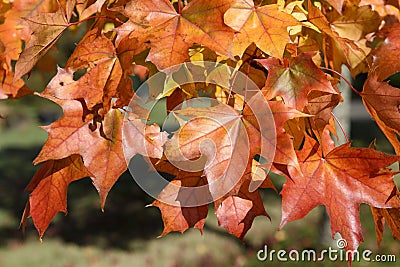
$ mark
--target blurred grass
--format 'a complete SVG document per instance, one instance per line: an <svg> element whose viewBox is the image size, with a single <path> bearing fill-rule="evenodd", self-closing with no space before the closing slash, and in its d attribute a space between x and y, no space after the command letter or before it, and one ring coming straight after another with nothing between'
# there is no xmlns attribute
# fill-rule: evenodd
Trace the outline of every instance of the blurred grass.
<svg viewBox="0 0 400 267"><path fill-rule="evenodd" d="M241 249L237 244L212 233L202 236L191 229L183 236L179 234L173 234L161 239L154 239L147 242L132 243L134 248L130 252L113 249L100 249L94 246L79 246L72 244L67 244L57 239L45 240L42 245L36 240L28 240L24 243L18 242L12 242L6 247L0 249L0 266L4 267L27 266L34 267L38 266L45 267L84 267L88 266L97 267L107 267L112 266L116 267L131 266L238 266L236 262L242 260Z"/></svg>
<svg viewBox="0 0 400 267"><path fill-rule="evenodd" d="M342 266L347 266L347 262L296 262L279 262L259 261L256 257L257 251L267 244L269 249L277 250L282 249L288 252L293 249L300 251L304 249L314 249L318 252L329 247L327 246L320 247L317 243L319 233L316 227L323 208L315 209L303 219L289 224L280 231L276 231L279 223L280 215L279 196L271 194L264 194L264 201L268 211L273 219L271 223L266 217L258 217L243 243L225 234L223 229L217 227L216 219L211 210L209 213L203 235L193 228L183 234L173 233L158 239L154 237L161 232L157 232L151 239L130 239L129 249L104 248L95 245L79 245L63 241L54 236L45 238L42 244L30 229L27 239L23 241L15 239L11 240L4 246L0 248L0 266L5 267L23 266L38 267L78 267L82 266L100 267L112 266L116 267L145 266L187 267L242 266ZM368 205L361 205L361 216L365 242L361 245L359 250L370 249L374 254L395 254L399 261L400 249L400 243L392 239L389 231L385 230L382 244L379 250L376 244L373 224ZM352 266L398 266L398 263L370 263L362 262L354 262ZM336 249L334 241L331 246ZM0 212L2 221L4 215Z"/></svg>
<svg viewBox="0 0 400 267"><path fill-rule="evenodd" d="M39 127L39 126L48 124L61 116L62 112L60 107L51 101L40 98L38 96L30 95L21 99L11 100L2 100L0 103L0 114L4 119L0 120L0 149L13 148L25 148L43 145L47 138L47 132Z"/></svg>

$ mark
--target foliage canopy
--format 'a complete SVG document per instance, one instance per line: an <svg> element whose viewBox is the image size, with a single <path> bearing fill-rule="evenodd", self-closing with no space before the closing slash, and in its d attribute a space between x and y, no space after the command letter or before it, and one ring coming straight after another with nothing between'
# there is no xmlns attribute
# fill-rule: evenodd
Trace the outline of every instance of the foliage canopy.
<svg viewBox="0 0 400 267"><path fill-rule="evenodd" d="M397 136L400 130L400 92L390 82L390 77L400 71L400 2L393 0L260 1L256 0L194 0L190 1L148 0L46 0L0 1L0 99L17 98L30 94L49 99L62 107L63 117L43 129L48 132L48 139L34 162L41 166L26 189L31 192L22 220L23 226L31 216L41 238L57 212L66 212L67 187L71 182L90 176L99 193L103 209L108 192L127 167L124 152L132 156L139 154L149 158L159 172L168 173L175 177L159 195L179 199L180 194L173 185L192 187L210 184L208 192L213 200L218 223L239 238L243 238L256 216L268 216L257 188L275 188L260 157L261 142L271 142L257 121L246 96L247 80L243 83L244 94L231 91L239 71L255 83L271 110L276 130L276 149L270 167L273 172L286 176L287 180L281 193L283 198L281 227L291 221L301 219L316 206L325 205L330 217L332 234L339 232L348 242L347 249L356 249L363 240L359 216L359 205L364 202L371 206L376 228L378 243L382 240L383 222L387 222L395 238L400 239L400 196L388 166L398 161L398 156L392 156L376 151L374 147L354 148L348 143L335 147L332 137L336 135L332 110L343 100L337 87L342 64L346 65L354 77L361 73L369 73L362 92L355 91L361 98L366 108L393 146L396 154L400 156L400 143ZM179 63L208 61L232 67L233 71L222 67L210 72L204 65L197 64L207 81L217 77L225 81L226 87L208 83L179 85L179 71L190 77L192 68L180 69L176 73L166 72L163 84L149 87L150 97L165 98L167 111L179 117L179 129L169 136L159 125L150 123L142 108L127 109L136 89L131 77L142 81ZM85 34L68 59L41 93L27 87L24 82L33 69L40 69L40 63L65 31L82 26L82 22L88 22ZM156 200L152 204L161 210L164 227L163 235L173 231L183 232L192 226L202 231L209 205L191 207L175 206ZM235 133L237 124L243 125L249 136L249 154L233 159L245 163L245 171L233 188L220 198L214 198L222 189L211 185L214 180L231 178L226 173L226 163L232 156L226 147L241 154L243 144L228 141L225 135ZM170 161L179 149L189 161L200 157L199 143L208 139L215 141L217 161L208 162L202 171L190 172L175 167ZM177 104L204 96L217 100L217 105L173 111ZM127 147L123 147L124 132L123 123L128 116L132 134ZM223 127L203 118L204 113L223 122ZM224 111L227 104L235 111L228 117ZM176 85L167 90L163 87L171 83Z"/></svg>

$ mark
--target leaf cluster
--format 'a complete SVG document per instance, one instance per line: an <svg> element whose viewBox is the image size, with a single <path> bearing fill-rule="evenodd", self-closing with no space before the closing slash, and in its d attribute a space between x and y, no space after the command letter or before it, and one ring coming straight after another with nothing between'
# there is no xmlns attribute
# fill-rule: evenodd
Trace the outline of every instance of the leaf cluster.
<svg viewBox="0 0 400 267"><path fill-rule="evenodd" d="M400 71L400 7L397 1L348 0L300 1L213 0L172 1L166 0L66 0L26 1L0 2L0 99L16 98L33 93L56 103L63 108L63 117L43 129L48 132L48 139L34 162L41 166L26 189L31 192L22 220L23 225L31 216L41 238L57 212L67 212L67 186L74 181L89 176L99 193L102 209L111 188L128 166L125 156L143 155L153 163L157 171L173 175L174 179L166 186L152 205L161 210L164 227L163 235L173 231L183 232L192 226L202 231L208 211L208 204L192 207L166 204L158 199L169 198L181 203L185 197L175 186L195 187L205 186L207 196L213 199L215 213L221 226L239 238L243 238L256 216L268 216L260 196L258 188L275 188L262 161L261 143L276 147L268 165L272 171L288 177L282 191L282 227L289 222L300 219L317 206L324 205L330 217L332 234L338 233L349 242L347 249L356 249L363 240L358 207L362 202L371 206L380 243L385 220L396 238L400 239L400 196L388 166L398 161L400 153L399 133L400 129L400 92L388 82L388 78ZM393 146L397 157L376 151L374 147L364 148L351 147L350 142L336 147L334 140L336 132L332 110L343 100L337 86L342 65L346 65L354 77L361 73L369 73L362 92L355 91L361 98L366 108ZM88 25L84 35L69 58L40 94L23 81L54 45L64 32L82 26L83 21ZM161 72L165 72L164 83L149 85L149 99L165 99L167 112L174 114L179 122L178 130L168 135L159 125L150 123L143 106L126 109L136 96L132 76L142 82ZM273 138L263 130L249 106L247 78L258 86L257 90L271 109L276 133ZM181 159L178 150L189 160L202 158L201 142L212 139L216 148L214 161L208 158L203 170L195 172L183 171L170 162ZM218 101L216 105L182 109L177 105L205 95ZM217 78L225 86L218 86L210 82L180 85L180 76L190 77L194 71L201 72L207 82ZM200 61L214 62L217 68L210 72L202 63L195 69L185 68L174 71L163 71L177 64ZM238 165L245 170L227 194L224 187L237 172ZM236 139L243 131L249 135L248 148ZM245 74L246 81L236 81L238 71ZM214 123L204 115L215 118L224 124ZM232 86L243 88L242 92L232 92ZM76 79L77 72L85 73ZM234 160L233 167L226 163Z"/></svg>

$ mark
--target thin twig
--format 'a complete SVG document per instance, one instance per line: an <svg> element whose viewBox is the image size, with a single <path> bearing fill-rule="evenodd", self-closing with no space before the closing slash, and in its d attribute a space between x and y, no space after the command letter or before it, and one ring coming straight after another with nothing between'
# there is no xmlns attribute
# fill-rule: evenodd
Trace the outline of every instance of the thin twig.
<svg viewBox="0 0 400 267"><path fill-rule="evenodd" d="M348 80L340 73L334 70L328 68L322 67L320 67L320 69L332 72L340 76L348 85L352 90L352 91L358 95L360 95L360 92L356 90Z"/></svg>
<svg viewBox="0 0 400 267"><path fill-rule="evenodd" d="M332 116L339 126L346 140L346 143L349 143L349 139L342 125L336 116L335 116L333 112L331 112L331 114Z"/></svg>

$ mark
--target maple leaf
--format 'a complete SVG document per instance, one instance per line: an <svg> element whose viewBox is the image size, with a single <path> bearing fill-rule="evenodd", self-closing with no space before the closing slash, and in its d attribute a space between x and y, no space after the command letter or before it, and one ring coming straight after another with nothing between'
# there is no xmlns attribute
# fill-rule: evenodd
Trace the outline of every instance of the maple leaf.
<svg viewBox="0 0 400 267"><path fill-rule="evenodd" d="M331 22L331 27L340 37L345 38L351 40L357 41L365 37L368 33L377 31L380 25L381 19L378 13L374 11L368 6L363 6L359 7L355 6L346 6L343 11L343 15L339 17Z"/></svg>
<svg viewBox="0 0 400 267"><path fill-rule="evenodd" d="M4 23L0 24L0 40L2 43L7 44L5 48L5 54L7 59L7 63L11 68L10 60L17 60L22 50L22 43L21 39L26 41L29 39L30 35L29 31L25 29L25 25L22 17L31 17L36 15L41 12L55 12L59 7L57 0L40 0L42 1L34 0L13 0L12 5L7 5L4 16ZM75 1L67 1L65 8L66 8L74 5ZM67 14L71 14L68 11Z"/></svg>
<svg viewBox="0 0 400 267"><path fill-rule="evenodd" d="M380 19L376 12L370 11L371 8L366 6L355 9L352 6L349 11L344 13L344 15L336 19L336 21L329 22L326 16L315 6L308 0L308 9L307 20L317 27L323 34L322 37L326 44L323 48L324 53L327 57L326 61L334 70L341 72L341 64L346 64L349 68L353 76L361 72L368 70L365 60L371 49L366 46L364 35L370 31L378 29L380 23ZM320 32L315 32L315 34L319 36ZM364 23L364 21L368 21L371 23ZM353 13L359 14L355 16ZM338 28L338 33L335 29ZM348 39L349 37L355 39ZM336 23L336 27L333 24Z"/></svg>
<svg viewBox="0 0 400 267"><path fill-rule="evenodd" d="M56 42L64 31L69 27L69 21L65 13L62 9L58 9L58 11L54 13L40 13L28 19L27 20L31 30L32 30L32 35L26 45L25 49L20 55L15 67L15 81L31 70L39 60L42 56L43 57Z"/></svg>
<svg viewBox="0 0 400 267"><path fill-rule="evenodd" d="M230 48L233 37L234 31L223 23L223 15L232 4L234 0L218 0L214 1L196 0L192 1L182 9L180 13L177 13L169 0L152 0L146 1L134 0L127 3L126 7L118 10L123 14L128 17L137 30L132 32L131 37L138 37L149 40L151 48L147 60L152 62L161 70L166 68L189 60L187 50L195 43L204 45L209 48L224 55L231 56ZM140 36L144 34L146 37Z"/></svg>
<svg viewBox="0 0 400 267"><path fill-rule="evenodd" d="M16 27L19 22L20 24L20 15L18 11L12 9L6 12L4 23L0 24L0 41L4 44L8 44L4 48L4 52L8 66L11 68L11 60L15 60L19 58L19 54L22 50L21 48L22 42L18 34Z"/></svg>
<svg viewBox="0 0 400 267"><path fill-rule="evenodd" d="M14 82L14 74L11 72L5 72L4 70L0 70L0 99L14 98L18 98L33 93L30 89L25 86L24 82L20 79Z"/></svg>
<svg viewBox="0 0 400 267"><path fill-rule="evenodd" d="M400 210L399 208L395 208L381 209L379 208L371 207L371 210L373 217L375 225L377 241L378 245L379 246L382 240L382 237L384 228L384 224L385 220L392 232L393 238L400 240Z"/></svg>
<svg viewBox="0 0 400 267"><path fill-rule="evenodd" d="M198 186L204 186L208 183L202 172L187 172L178 170L175 178L162 191L151 205L159 208L162 214L162 218L164 223L164 229L161 236L163 236L173 231L183 232L192 227L197 228L201 233L203 228L208 211L208 204L194 205L190 203L202 203L204 198L212 199L206 187L202 187L206 190L198 190ZM194 190L189 189L193 186ZM180 187L186 187L183 189Z"/></svg>
<svg viewBox="0 0 400 267"><path fill-rule="evenodd" d="M115 50L114 46L112 42L109 38L105 37L104 34L98 32L98 29L95 28L87 32L78 44L69 58L65 66L65 69L70 69L77 70L83 68L87 68L94 64L98 61L103 59L115 57Z"/></svg>
<svg viewBox="0 0 400 267"><path fill-rule="evenodd" d="M173 174L175 177L173 181L163 189L151 206L157 206L161 211L164 224L163 236L170 232L175 231L183 232L192 227L199 229L202 232L208 209L208 203L213 200L207 185L207 180L202 171L194 172L190 172L179 170L170 163L162 159L154 164L155 169ZM262 188L272 188L276 190L274 186L263 170L257 167L257 171L253 168L253 164L248 166L238 192L230 192L222 198L215 201L215 210L220 225L224 226L229 232L242 239L246 233L250 228L255 217L261 215L268 216L264 209L262 201L258 192L249 192L248 190L255 176L262 181Z"/></svg>
<svg viewBox="0 0 400 267"><path fill-rule="evenodd" d="M67 213L67 187L72 182L91 175L91 173L87 171L79 155L70 155L72 156L58 160L51 160L42 164L26 188L27 191L31 191L29 198L29 213L33 220L35 226L38 231L40 238L42 238L52 219L58 212L62 212ZM25 220L28 216L24 216Z"/></svg>
<svg viewBox="0 0 400 267"><path fill-rule="evenodd" d="M129 159L138 154L154 158L162 158L163 154L163 146L167 139L168 134L165 132L160 132L160 128L157 124L150 125L146 125L138 115L132 112L129 112L124 118L124 125L122 133L124 154L126 159ZM138 109L134 109L135 112Z"/></svg>
<svg viewBox="0 0 400 267"><path fill-rule="evenodd" d="M391 86L386 82L378 82L375 73L370 73L368 78L365 83L361 94L363 103L367 110L377 123L394 147L397 154L400 154L400 143L396 135L400 133L400 125L399 106L400 94L399 89Z"/></svg>
<svg viewBox="0 0 400 267"><path fill-rule="evenodd" d="M122 74L122 70L117 57L112 58L107 58L96 62L94 67L90 69L82 77L75 81L73 75L75 70L67 70L59 68L55 77L51 80L46 88L42 93L42 96L51 99L53 97L63 100L71 100L84 99L88 108L91 109L97 104L102 103L106 113L110 109L112 97L118 97L118 86L119 86Z"/></svg>
<svg viewBox="0 0 400 267"><path fill-rule="evenodd" d="M400 44L400 24L396 24L387 30L388 34L382 44L373 52L374 58L373 62L374 72L377 75L378 81L382 81L386 79L391 75L397 72L400 72L400 63L398 59L399 58Z"/></svg>
<svg viewBox="0 0 400 267"><path fill-rule="evenodd" d="M179 110L179 114L188 117L192 117L192 119L182 126L166 144L164 153L170 161L187 161L193 159L199 158L196 164L206 164L204 171L209 184L211 194L215 200L231 191L240 179L246 167L249 157L249 149L252 145L247 136L246 131L240 120L240 114L228 106L220 104L216 106L207 108L188 108L183 110ZM212 144L208 140L212 140Z"/></svg>
<svg viewBox="0 0 400 267"><path fill-rule="evenodd" d="M143 59L139 54L151 47L146 43L142 45L137 45L141 41L136 38L130 38L127 36L122 39L116 41L117 53L124 71L130 75L134 74L132 66L133 62L136 65L141 64L146 65L150 65L154 66L147 69L151 69L149 77L158 72L157 68L153 65L149 62L145 62L145 55L143 55ZM116 31L119 32L117 27ZM146 79L141 79L144 80Z"/></svg>
<svg viewBox="0 0 400 267"><path fill-rule="evenodd" d="M400 116L396 114L398 114L398 108L400 96L400 93L398 89L389 85L387 82L381 82L377 81L373 74L367 80L361 93L362 98L365 105L369 111L374 111L372 115L385 123L389 127L399 132L400 130Z"/></svg>
<svg viewBox="0 0 400 267"><path fill-rule="evenodd" d="M233 41L233 54L236 55L242 56L247 47L253 42L263 51L271 56L275 57L282 58L285 47L289 41L289 35L286 29L289 26L299 25L300 23L292 16L284 12L280 11L278 5L275 4L262 6L255 6L253 0L236 0L235 4L224 13L224 22L237 32Z"/></svg>
<svg viewBox="0 0 400 267"><path fill-rule="evenodd" d="M277 101L268 101L268 104L271 109L274 121L275 130L274 134L270 132L260 129L259 123L267 123L262 121L257 122L255 115L248 105L246 105L243 111L243 122L249 135L253 139L253 143L256 148L261 146L261 141L265 147L265 151L255 150L253 147L252 154L258 154L265 155L268 150L269 152L273 151L270 146L275 145L275 151L273 159L273 162L280 164L290 165L298 169L298 164L292 141L291 136L287 134L284 128L285 122L291 119L301 117L306 117L310 115L302 113L295 109L290 108L281 102ZM254 106L259 106L261 103L251 103L252 100L248 101ZM261 101L257 98L253 98L253 101ZM276 141L271 141L271 138L276 138Z"/></svg>
<svg viewBox="0 0 400 267"><path fill-rule="evenodd" d="M136 48L132 51L132 43L126 42L120 42L117 53L112 41L101 33L96 28L88 31L69 58L65 67L69 74L64 71L60 71L55 78L54 89L47 92L51 95L59 94L61 99L75 99L84 97L89 108L97 104L102 102L104 110L108 111L110 104L112 98L118 98L114 106L120 107L127 106L133 95L132 82L128 75L132 74L132 57L142 51ZM89 68L87 74L77 83L73 83L70 77L74 71L83 68ZM62 73L67 74L66 78L72 82L71 87L64 88L57 85L58 77L61 81L64 77ZM88 88L82 92L82 88Z"/></svg>
<svg viewBox="0 0 400 267"><path fill-rule="evenodd" d="M349 243L348 249L356 249L362 238L358 212L360 203L370 204L373 213L378 243L382 240L383 222L387 222L395 238L399 238L399 221L400 200L390 172L386 167L399 159L371 149L352 148L347 144L335 148L331 135L335 133L332 110L342 100L335 81L319 69L320 64L340 72L343 63L348 66L353 76L361 72L370 72L361 96L367 109L400 155L399 96L396 88L385 82L399 71L399 2L395 0L366 0L358 1L328 0L322 2L282 1L220 0L213 1L125 0L114 1L96 0L16 0L0 2L0 99L19 97L31 93L20 78L35 67L42 72L50 70L55 63L43 57L68 27L88 24L87 31L68 60L40 95L55 102L63 108L64 117L44 128L49 137L34 163L44 162L27 188L33 191L28 200L21 222L23 226L31 214L41 237L56 213L66 211L66 192L68 183L89 175L99 191L102 209L108 193L133 156L140 154L154 162L157 171L175 176L152 204L160 209L164 223L163 236L172 231L183 232L192 227L202 231L208 211L208 203L213 200L218 223L230 233L242 239L257 215L267 216L257 188L275 188L266 171L272 170L289 178L284 186L282 227L288 222L301 218L317 205L325 205L330 216L332 233L339 232ZM160 131L159 125L148 125L147 103L131 101L139 85L159 71L186 61L198 61L191 69L187 64L171 75L162 72L160 82L148 82L148 98L164 97L168 113L182 103L190 107L173 112L180 127L166 143L167 133ZM188 101L201 95L217 99L208 108L202 104L200 109ZM221 65L212 70L199 61L211 61ZM195 79L193 72L198 72L199 84L178 84ZM247 88L251 78L263 90ZM80 18L70 22L73 14ZM232 88L240 88L241 92L232 92ZM14 73L12 62L17 60ZM159 95L160 86L166 89Z"/></svg>
<svg viewBox="0 0 400 267"><path fill-rule="evenodd" d="M351 148L349 143L337 147L323 156L319 145L312 139L307 137L303 149L297 153L301 170L300 174L289 170L291 177L285 184L282 191L282 215L281 228L287 223L304 217L310 211L317 206L324 205L330 217L332 237L337 231L348 243L346 249L351 250L357 249L359 243L363 240L361 231L359 213L359 204L364 203L381 208L390 208L399 203L393 199L387 201L395 185L393 181L394 173L384 168L399 160L397 156L390 156L370 148Z"/></svg>
<svg viewBox="0 0 400 267"><path fill-rule="evenodd" d="M290 109L282 103L271 101L267 103L262 96L251 98L241 114L225 105L221 104L206 108L188 108L174 113L192 118L166 143L165 154L169 160L182 161L193 159L203 156L207 156L205 171L212 196L221 196L230 191L239 188L242 181L241 177L249 161L256 155L261 155L266 158L270 165L272 161L282 164L290 165L299 169L296 156L290 136L286 134L283 126L285 121L297 117L309 116L294 109ZM202 142L210 138L214 143L214 148L201 147ZM263 109L264 105L270 105L271 113L269 114ZM250 106L259 108L259 110L252 110Z"/></svg>
<svg viewBox="0 0 400 267"><path fill-rule="evenodd" d="M400 131L400 118L398 115L400 95L397 88L393 87L386 82L382 82L382 80L386 79L391 75L399 71L400 71L400 66L398 61L393 59L397 57L398 51L398 35L400 32L400 26L396 24L388 29L387 30L387 36L382 44L377 49L373 51L374 58L372 68L365 83L361 94L364 105L393 146L398 155L400 152L400 143L397 137Z"/></svg>
<svg viewBox="0 0 400 267"><path fill-rule="evenodd" d="M262 90L265 96L269 100L274 98L277 96L281 96L284 100L285 104L302 112L307 102L307 96L311 91L316 90L332 94L337 94L337 92L332 86L325 73L322 72L315 64L312 60L312 53L302 53L295 57L288 60L284 59L283 62L276 58L272 58L257 60L260 63L269 71L265 85Z"/></svg>
<svg viewBox="0 0 400 267"><path fill-rule="evenodd" d="M106 114L102 123L104 135L100 130L92 131L90 126L92 123L93 114L89 114L83 121L83 112L81 104L77 101L71 100L60 103L65 114L62 118L48 126L41 127L48 132L48 139L37 157L34 161L35 164L48 160L55 159L60 159L73 154L78 154L82 156L85 166L93 175L94 186L99 190L102 208L104 206L106 197L109 191L119 177L127 168L127 164L123 152L122 136L124 116L118 109L112 109ZM142 145L146 142L151 142L150 148L155 144L163 145L153 140L152 137L143 134L135 137L143 141L140 144L143 148L138 147L139 151L148 147ZM156 152L156 156L158 156L161 149L160 147ZM142 131L147 126L143 123ZM137 142L131 145L138 144ZM152 156L151 152L148 152Z"/></svg>
<svg viewBox="0 0 400 267"><path fill-rule="evenodd" d="M238 193L234 195L231 195L219 200L215 201L215 213L217 217L219 225L225 227L228 231L230 233L241 239L243 239L245 235L251 227L254 218L258 216L269 216L266 212L261 198L258 191L248 192L249 184L249 180L246 180L242 185Z"/></svg>
<svg viewBox="0 0 400 267"><path fill-rule="evenodd" d="M119 100L122 104L116 103L119 107L128 105L132 97L132 88L136 89L138 85L133 85L132 81L130 76L134 76L138 77L141 83L145 81L149 77L157 73L158 71L155 65L148 61L144 61L147 55L149 50L150 45L146 43L139 45L142 42L136 38L129 38L129 35L120 40L116 40L117 55L120 61L121 66L123 70L122 80L121 80L119 92ZM159 92L159 87L155 85L157 93L155 93L150 90L149 95L152 96L157 96ZM148 87L152 90L151 81L152 80L148 80L147 83ZM126 89L123 89L123 85L124 85ZM120 35L118 33L118 38Z"/></svg>

